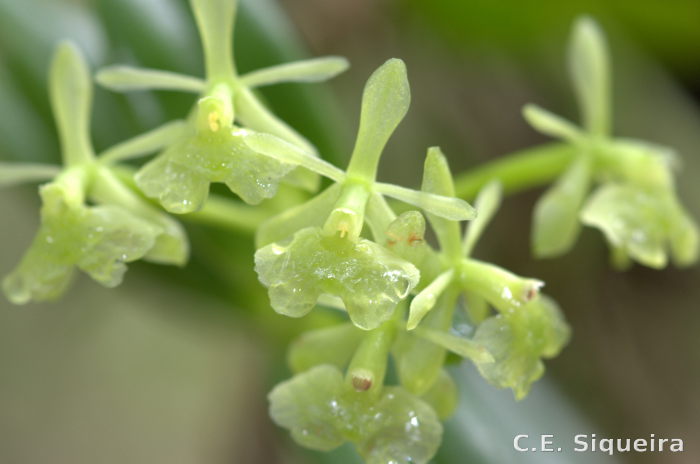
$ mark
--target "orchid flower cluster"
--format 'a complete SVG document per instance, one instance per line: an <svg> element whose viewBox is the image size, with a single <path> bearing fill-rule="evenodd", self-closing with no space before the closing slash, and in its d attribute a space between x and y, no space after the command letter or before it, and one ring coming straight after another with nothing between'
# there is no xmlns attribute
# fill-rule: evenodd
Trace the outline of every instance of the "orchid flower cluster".
<svg viewBox="0 0 700 464"><path fill-rule="evenodd" d="M236 0L190 0L204 46L206 77L202 79L161 71L114 65L97 72L96 82L115 91L166 89L198 94L190 114L95 155L90 140L91 78L77 47L67 43L58 46L50 71L50 97L61 141L63 166L0 164L0 185L49 179L41 188L41 227L20 264L3 282L4 293L16 304L53 299L62 295L77 267L108 288L120 284L128 262L141 259L184 266L190 249L182 225L166 212L186 218L208 207L210 183L223 183L246 204L255 205L275 195L281 182L316 193L324 176L331 185L304 202L266 220L256 231L255 269L276 313L301 318L319 305L347 313L347 322L304 333L289 349L289 365L295 376L275 387L269 396L271 417L303 446L328 451L350 441L368 463L427 463L437 451L442 437L441 421L456 409L458 389L445 366L450 353L473 362L483 377L497 387L511 389L517 399L523 398L544 371L543 360L557 355L567 343L570 330L554 300L540 293L543 283L471 257L475 245L500 205L502 188L496 180L484 186L473 207L457 197L447 160L438 147L428 149L420 191L376 181L383 148L409 109L410 91L404 62L390 58L371 75L365 86L356 141L346 171L323 160L308 141L269 111L253 90L257 87L282 82L316 82L328 79L348 68L344 58L328 57L277 66L243 75L237 74L231 49ZM573 76L584 113L585 130L537 107L527 106L524 116L540 131L563 138L577 148L577 157L535 207L534 251L539 257L561 254L573 245L581 222L602 229L621 264L633 259L653 267L665 266L668 249L679 265L697 260L697 228L675 198L669 151L637 141L611 139L609 133L607 56L601 33L589 19L576 23L571 54ZM160 153L134 173L123 162L156 152ZM428 224L437 239L434 247L425 239ZM584 199L594 179L601 184L588 200ZM389 385L390 358L396 382ZM405 204L397 216L396 201Z"/></svg>

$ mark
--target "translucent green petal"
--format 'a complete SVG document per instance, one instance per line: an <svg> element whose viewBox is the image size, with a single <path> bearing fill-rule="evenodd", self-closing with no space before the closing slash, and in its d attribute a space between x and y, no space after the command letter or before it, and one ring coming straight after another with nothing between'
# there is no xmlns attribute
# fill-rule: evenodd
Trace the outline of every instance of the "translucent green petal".
<svg viewBox="0 0 700 464"><path fill-rule="evenodd" d="M156 237L153 247L148 251L144 257L145 260L162 264L169 264L182 266L187 262L189 255L189 243L186 232L181 224L177 221L166 215L156 213L155 217L152 216L147 218L151 223L160 227L160 232Z"/></svg>
<svg viewBox="0 0 700 464"><path fill-rule="evenodd" d="M316 450L330 450L339 446L346 441L354 443L368 464L405 463L426 464L436 452L442 436L442 427L433 409L426 403L402 389L395 387L386 387L379 397L356 392L344 384L341 372L335 367L326 365L316 367L277 386L269 395L271 416L277 424L291 430L293 438L302 445Z"/></svg>
<svg viewBox="0 0 700 464"><path fill-rule="evenodd" d="M358 450L368 464L406 463L419 464L427 464L436 453L442 439L442 426L433 408L421 400L401 388L395 387L386 387L380 400L363 415L364 426L368 432L363 440L357 444Z"/></svg>
<svg viewBox="0 0 700 464"><path fill-rule="evenodd" d="M275 387L269 395L270 409L270 415L276 424L291 430L292 436L297 443L308 448L325 451L331 450L346 442L342 428L337 426L338 416L344 412L344 406L339 402L343 394L344 387L343 376L337 368L327 365L316 367L289 380ZM355 420L351 411L347 420Z"/></svg>
<svg viewBox="0 0 700 464"><path fill-rule="evenodd" d="M477 217L469 223L465 235L462 247L463 254L466 256L470 255L476 243L500 206L502 194L501 184L496 181L492 181L481 190L475 202L475 208L477 212Z"/></svg>
<svg viewBox="0 0 700 464"><path fill-rule="evenodd" d="M544 372L544 366L540 358L550 358L557 355L569 339L570 331L560 310L553 301L545 297L541 297L528 304L488 319L477 328L474 341L484 346L493 356L495 362L476 362L477 367L484 378L497 387L513 389L516 399L522 399L529 391L533 382L540 378Z"/></svg>
<svg viewBox="0 0 700 464"><path fill-rule="evenodd" d="M610 184L599 188L590 199L581 214L582 221L586 224L600 229L612 245L621 248L633 259L644 265L655 268L663 268L668 260L668 252L675 230L690 230L686 228L675 229L673 225L685 223L684 214L670 192L640 189L633 186ZM690 243L691 257L693 245L691 239L685 243Z"/></svg>
<svg viewBox="0 0 700 464"><path fill-rule="evenodd" d="M523 116L532 127L543 134L575 143L581 142L585 137L575 125L569 121L545 109L533 104L528 104L523 109Z"/></svg>
<svg viewBox="0 0 700 464"><path fill-rule="evenodd" d="M437 414L440 420L444 420L450 417L455 411L457 407L459 399L459 393L458 388L454 380L446 370L442 369L438 377L432 386L421 398L431 406Z"/></svg>
<svg viewBox="0 0 700 464"><path fill-rule="evenodd" d="M216 132L209 132L184 138L177 142L156 158L144 166L135 176L137 184L147 196L159 199L165 209L173 213L182 214L198 210L206 200L211 182L223 182L246 203L256 204L276 193L279 181L292 169L291 165L282 163L254 152L243 142L243 137L234 130L223 129Z"/></svg>
<svg viewBox="0 0 700 464"><path fill-rule="evenodd" d="M410 91L404 62L398 59L390 59L377 69L370 77L365 85L362 102L360 125L354 149L348 169L348 173L370 181L375 179L380 156L388 140L407 112L410 102Z"/></svg>
<svg viewBox="0 0 700 464"><path fill-rule="evenodd" d="M160 234L161 229L144 220L138 218L126 211L116 206L98 206L89 209L82 224L83 232L80 243L81 253L76 265L91 276L95 280L108 287L114 287L120 284L126 269L126 263L142 258L154 246L156 237Z"/></svg>
<svg viewBox="0 0 700 464"><path fill-rule="evenodd" d="M249 87L256 87L284 82L318 82L330 79L346 70L349 66L349 62L344 57L331 56L311 59L283 64L254 71L244 75L240 79L241 83Z"/></svg>
<svg viewBox="0 0 700 464"><path fill-rule="evenodd" d="M116 65L103 68L96 74L96 81L102 86L111 90L120 91L130 91L149 90L153 89L160 90L172 90L196 93L198 94L204 91L206 86L204 80L197 78L172 72L150 69L145 69L122 65Z"/></svg>
<svg viewBox="0 0 700 464"><path fill-rule="evenodd" d="M297 373L305 371L322 364L329 364L344 369L349 362L362 337L363 332L350 323L346 323L327 328L319 329L304 333L291 344L288 353L288 363L293 372Z"/></svg>
<svg viewBox="0 0 700 464"><path fill-rule="evenodd" d="M590 159L583 155L573 163L556 183L538 201L535 207L533 222L532 240L534 253L537 257L552 257L560 255L568 251L576 241L580 230L579 212L590 187L591 177Z"/></svg>
<svg viewBox="0 0 700 464"><path fill-rule="evenodd" d="M262 283L268 287L272 306L279 313L294 317L303 316L311 310L320 294L326 293L338 296L342 299L354 324L363 329L375 328L390 316L397 303L402 300L419 281L419 271L411 264L398 258L377 244L361 238L356 242L323 235L320 229L311 227L301 230L284 242L270 244L258 250L255 256L256 270Z"/></svg>
<svg viewBox="0 0 700 464"><path fill-rule="evenodd" d="M596 22L589 17L581 17L576 21L570 42L568 59L570 72L584 120L584 127L590 132L596 135L607 135L610 131L611 118L610 101L610 67L607 47L604 36Z"/></svg>

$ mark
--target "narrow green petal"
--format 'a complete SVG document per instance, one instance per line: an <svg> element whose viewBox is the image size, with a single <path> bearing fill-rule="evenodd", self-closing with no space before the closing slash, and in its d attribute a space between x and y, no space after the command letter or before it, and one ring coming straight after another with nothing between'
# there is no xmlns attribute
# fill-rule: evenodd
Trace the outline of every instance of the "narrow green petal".
<svg viewBox="0 0 700 464"><path fill-rule="evenodd" d="M526 104L523 109L523 115L527 122L535 129L541 133L552 137L557 138L574 143L579 143L583 141L585 136L581 132L579 128L569 121L545 109L533 104Z"/></svg>
<svg viewBox="0 0 700 464"><path fill-rule="evenodd" d="M233 50L233 33L234 23L238 1L234 0L190 0L190 4L194 14L204 50L207 79L211 81L230 78L234 75Z"/></svg>
<svg viewBox="0 0 700 464"><path fill-rule="evenodd" d="M65 165L75 165L91 160L94 156L90 138L90 113L92 101L92 84L87 65L85 60L76 46L69 42L63 42L56 49L51 66L49 80L49 91L51 104L58 129Z"/></svg>
<svg viewBox="0 0 700 464"><path fill-rule="evenodd" d="M410 90L404 62L398 59L390 59L377 69L370 77L365 86L363 95L359 130L348 170L354 176L370 181L375 179L380 156L388 140L407 112L410 102Z"/></svg>
<svg viewBox="0 0 700 464"><path fill-rule="evenodd" d="M603 33L597 23L589 17L580 17L575 24L569 47L569 69L582 113L584 122L583 126L591 133L598 136L609 135L611 128L610 66L607 45Z"/></svg>
<svg viewBox="0 0 700 464"><path fill-rule="evenodd" d="M457 198L443 196L415 190L391 184L381 183L375 183L374 187L377 192L420 208L429 213L447 219L455 221L460 221L472 219L476 216L476 210L465 201Z"/></svg>
<svg viewBox="0 0 700 464"><path fill-rule="evenodd" d="M450 198L455 196L453 177L446 158L438 147L431 147L428 150L424 164L423 175L421 190L427 193L441 195ZM428 218L437 237L441 250L448 255L452 255L459 254L460 246L460 231L459 224L454 221L438 216L432 214L428 214Z"/></svg>
<svg viewBox="0 0 700 464"><path fill-rule="evenodd" d="M320 82L330 79L343 72L349 67L349 62L344 57L331 56L311 59L278 65L251 72L240 77L240 83L250 88L286 82Z"/></svg>
<svg viewBox="0 0 700 464"><path fill-rule="evenodd" d="M434 307L438 299L442 293L452 281L454 276L454 269L449 269L440 275L415 296L411 302L409 316L406 328L409 330L415 329L428 312Z"/></svg>
<svg viewBox="0 0 700 464"><path fill-rule="evenodd" d="M246 131L242 131L243 135L243 139L248 147L254 151L284 163L302 166L308 169L326 177L336 182L342 182L345 176L343 171L322 159L280 138L270 134L258 133Z"/></svg>
<svg viewBox="0 0 700 464"><path fill-rule="evenodd" d="M140 157L163 149L185 133L187 125L183 120L172 121L152 130L120 143L106 150L99 155L100 161L105 164L120 162Z"/></svg>
<svg viewBox="0 0 700 464"><path fill-rule="evenodd" d="M95 79L102 86L110 90L124 92L150 90L168 90L188 92L198 94L202 93L206 87L205 81L199 78L166 71L151 69L140 68L124 65L117 65L103 68L97 73Z"/></svg>
<svg viewBox="0 0 700 464"><path fill-rule="evenodd" d="M502 194L501 184L497 181L492 181L481 190L475 202L475 208L477 212L477 216L474 220L470 222L465 233L462 248L463 253L466 257L470 255L476 243L500 206Z"/></svg>
<svg viewBox="0 0 700 464"><path fill-rule="evenodd" d="M274 242L281 241L292 236L298 231L307 227L321 227L330 213L340 194L341 184L334 184L310 200L287 210L267 220L261 224L256 233L256 246L260 248Z"/></svg>
<svg viewBox="0 0 700 464"><path fill-rule="evenodd" d="M304 333L291 344L287 357L289 365L293 372L297 373L305 371L322 364L333 365L343 370L348 364L364 333L349 322Z"/></svg>
<svg viewBox="0 0 700 464"><path fill-rule="evenodd" d="M56 166L42 164L22 163L12 163L0 162L0 188L31 182L39 182L51 179L60 172L61 168Z"/></svg>
<svg viewBox="0 0 700 464"><path fill-rule="evenodd" d="M472 360L476 363L486 363L493 362L493 356L484 345L475 341L442 331L424 327L419 327L415 329L415 334L420 337L463 357Z"/></svg>
<svg viewBox="0 0 700 464"><path fill-rule="evenodd" d="M533 220L532 243L535 256L542 258L558 256L568 251L576 241L581 227L579 217L579 213L590 187L591 179L591 161L586 155L579 157L558 180L538 201L535 207Z"/></svg>

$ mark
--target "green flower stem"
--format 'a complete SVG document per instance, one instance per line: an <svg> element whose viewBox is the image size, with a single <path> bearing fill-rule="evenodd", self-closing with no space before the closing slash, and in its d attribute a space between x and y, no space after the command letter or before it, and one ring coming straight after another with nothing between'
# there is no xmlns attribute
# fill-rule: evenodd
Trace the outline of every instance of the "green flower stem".
<svg viewBox="0 0 700 464"><path fill-rule="evenodd" d="M343 187L340 197L335 204L333 210L324 225L324 234L331 236L339 234L341 238L347 238L350 240L356 240L360 235L363 225L366 206L371 193L367 186L363 183L348 181Z"/></svg>
<svg viewBox="0 0 700 464"><path fill-rule="evenodd" d="M497 180L502 184L505 193L513 193L548 184L560 175L574 158L576 151L574 147L558 143L542 145L513 153L457 176L455 180L455 188L457 196L469 200L475 198L479 191L490 181Z"/></svg>
<svg viewBox="0 0 700 464"><path fill-rule="evenodd" d="M397 309L393 318L384 323L378 328L368 332L361 342L352 359L346 375L346 380L357 392L379 393L383 385L387 367L389 351L396 335L397 330L396 315L400 315L404 312Z"/></svg>
<svg viewBox="0 0 700 464"><path fill-rule="evenodd" d="M211 195L202 209L198 211L182 216L183 220L191 222L214 226L246 233L255 234L260 225L274 214L263 207L259 206L254 207L235 201L215 195Z"/></svg>
<svg viewBox="0 0 700 464"><path fill-rule="evenodd" d="M205 58L206 75L208 82L229 81L235 79L235 66L233 62L233 51L232 44L234 23L237 5L237 0L191 0L191 6L195 16L202 41Z"/></svg>

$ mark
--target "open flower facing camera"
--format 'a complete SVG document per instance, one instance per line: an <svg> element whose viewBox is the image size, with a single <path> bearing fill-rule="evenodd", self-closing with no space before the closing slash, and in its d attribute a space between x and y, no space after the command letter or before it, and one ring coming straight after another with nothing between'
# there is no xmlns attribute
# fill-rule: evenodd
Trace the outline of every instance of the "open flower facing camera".
<svg viewBox="0 0 700 464"><path fill-rule="evenodd" d="M75 46L65 43L58 46L50 71L50 97L61 143L63 166L0 163L0 186L41 180L41 226L26 255L2 284L8 298L18 304L55 298L63 293L77 267L108 288L120 284L127 264L140 259L181 266L188 260L189 248L183 227L159 207L183 219L248 232L258 249L249 260L269 297L263 308L310 322L288 349L288 365L294 376L276 386L269 396L271 418L304 447L327 451L351 442L368 463L429 463L441 444L444 420L457 409L458 388L447 365L456 358L469 360L490 385L511 389L516 399L523 399L545 371L543 360L557 356L570 339L570 329L555 300L540 293L544 283L472 256L475 247L501 204L502 194L542 179L535 157L503 160L484 170L470 185L475 208L459 196L446 158L437 146L427 150L420 191L377 181L379 160L390 138L407 113L411 99L406 67L400 59L389 59L372 74L365 85L356 140L346 171L323 159L309 141L269 111L253 89L281 82L316 82L328 79L348 68L345 58L330 57L285 64L239 76L233 61L232 39L236 0L190 0L204 49L206 77L201 79L169 72L118 66L105 67L95 77L100 84L117 91L164 89L194 93L199 96L189 115L95 154L89 135L92 87L87 65ZM608 59L602 34L591 19L576 22L570 49L570 67L583 117L582 128L531 104L524 109L525 118L540 132L563 139L576 153L535 207L533 245L536 256L553 257L572 248L582 223L601 229L610 244L616 264L626 266L633 260L656 269L666 265L669 257L680 266L698 261L698 229L676 197L673 173L676 157L667 149L643 142L611 137ZM124 162L154 153L160 153L137 169ZM211 183L224 183L224 194L210 193ZM215 248L218 260L235 261ZM317 193L322 177L331 184Z"/></svg>
<svg viewBox="0 0 700 464"><path fill-rule="evenodd" d="M583 129L535 105L527 105L524 110L525 118L540 132L562 139L576 148L577 156L552 188L541 199L535 208L533 239L535 255L543 257L557 256L569 250L575 241L582 223L600 229L605 235L612 249L613 261L620 267L627 267L632 259L649 267L660 268L666 266L669 254L678 266L688 266L698 260L698 228L676 198L673 175L676 158L672 150L638 140L611 138L610 77L608 53L602 33L592 20L583 17L575 26L569 50L569 67L583 117ZM600 184L589 198L593 182Z"/></svg>
<svg viewBox="0 0 700 464"><path fill-rule="evenodd" d="M256 204L275 195L279 182L284 178L293 184L312 190L318 188L318 176L308 171L291 172L293 166L260 154L243 143L243 131L233 123L237 121L248 129L274 135L300 147L316 156L316 150L308 141L269 111L252 90L258 87L283 82L317 82L331 78L345 70L348 65L344 58L336 57L320 58L276 66L239 76L233 58L232 41L237 2L228 0L192 0L191 3L204 47L206 78L202 79L169 72L122 66L114 66L103 69L97 74L97 81L105 87L120 91L129 91L150 89L171 90L197 93L201 95L183 131L172 139L169 148L144 166L135 176L136 183L147 196L158 199L165 209L172 213L185 214L201 209L208 197L210 182L223 182L246 203Z"/></svg>
<svg viewBox="0 0 700 464"><path fill-rule="evenodd" d="M92 85L86 64L77 49L72 44L64 43L58 47L51 67L50 84L51 101L60 137L64 163L64 168L39 165L16 165L7 167L7 180L13 183L53 178L51 182L40 187L42 201L41 226L31 246L15 271L4 279L3 288L10 299L16 303L53 299L61 295L67 286L76 267L86 272L95 280L108 287L118 286L126 269L125 263L141 259L167 264L184 265L188 255L188 244L182 228L178 223L140 199L94 154L89 133L89 122L92 94Z"/></svg>

